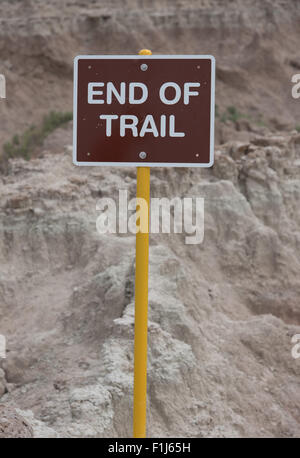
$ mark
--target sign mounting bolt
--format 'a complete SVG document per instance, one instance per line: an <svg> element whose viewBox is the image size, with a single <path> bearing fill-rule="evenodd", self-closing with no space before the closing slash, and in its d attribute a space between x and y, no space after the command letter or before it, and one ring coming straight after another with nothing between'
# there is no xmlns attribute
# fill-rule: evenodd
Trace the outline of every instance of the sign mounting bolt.
<svg viewBox="0 0 300 458"><path fill-rule="evenodd" d="M139 153L139 157L142 159L145 159L147 155L146 152L143 151Z"/></svg>
<svg viewBox="0 0 300 458"><path fill-rule="evenodd" d="M148 69L148 65L144 63L142 64L141 64L140 68L142 71L146 71Z"/></svg>

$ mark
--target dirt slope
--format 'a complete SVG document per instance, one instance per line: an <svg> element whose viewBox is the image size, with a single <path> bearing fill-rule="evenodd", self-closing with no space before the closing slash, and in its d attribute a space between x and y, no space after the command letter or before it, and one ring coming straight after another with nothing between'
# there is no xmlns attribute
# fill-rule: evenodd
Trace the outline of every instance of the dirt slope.
<svg viewBox="0 0 300 458"><path fill-rule="evenodd" d="M299 293L299 251L300 135L296 133L284 136L257 137L250 143L231 142L216 152L217 160L213 170L152 170L152 196L198 196L205 198L205 242L201 245L185 245L183 235L152 235L150 249L149 336L148 435L153 436L283 436L299 436L300 391L299 386L300 362L291 357L291 336L300 332ZM6 405L17 406L32 425L36 436L130 436L133 374L133 324L134 236L98 235L96 229L96 203L99 196L117 196L118 189L127 189L132 197L135 191L135 169L75 168L70 161L71 129L55 134L66 141L62 154L51 153L51 137L43 157L29 162L15 159L11 176L4 177L0 187L1 213L0 251L1 255L1 331L8 339L8 358L3 364L7 392L0 400Z"/></svg>

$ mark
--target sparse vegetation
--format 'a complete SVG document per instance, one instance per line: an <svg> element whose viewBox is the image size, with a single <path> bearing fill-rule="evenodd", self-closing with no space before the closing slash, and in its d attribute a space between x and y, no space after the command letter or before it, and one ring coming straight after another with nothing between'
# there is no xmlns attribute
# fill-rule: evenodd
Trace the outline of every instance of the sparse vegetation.
<svg viewBox="0 0 300 458"><path fill-rule="evenodd" d="M255 124L259 127L265 127L267 126L265 121L261 118L260 118L256 120L255 119Z"/></svg>
<svg viewBox="0 0 300 458"><path fill-rule="evenodd" d="M300 132L300 125L296 125L295 128L297 131L298 132Z"/></svg>
<svg viewBox="0 0 300 458"><path fill-rule="evenodd" d="M14 135L11 141L4 144L3 150L4 154L4 158L22 157L27 160L31 157L33 151L42 144L46 137L57 128L63 125L72 119L72 112L57 112L53 111L44 117L41 125L39 126L32 125L21 135Z"/></svg>
<svg viewBox="0 0 300 458"><path fill-rule="evenodd" d="M228 108L227 106L227 111L229 119L230 120L233 122L235 122L242 117L246 116L242 114L237 110L238 109L234 106L229 106Z"/></svg>
<svg viewBox="0 0 300 458"><path fill-rule="evenodd" d="M220 121L225 123L227 121L236 122L240 119L243 118L247 118L248 116L242 113L234 106L228 106L225 111L221 114L218 111L218 115L215 115L220 118Z"/></svg>
<svg viewBox="0 0 300 458"><path fill-rule="evenodd" d="M260 114L259 113L258 118L255 118L247 114L240 112L236 107L232 105L227 107L226 110L221 113L216 104L215 109L215 113L216 117L221 121L219 122L225 123L228 121L235 123L240 120L243 119L247 119L251 122L260 127L266 127L267 125Z"/></svg>

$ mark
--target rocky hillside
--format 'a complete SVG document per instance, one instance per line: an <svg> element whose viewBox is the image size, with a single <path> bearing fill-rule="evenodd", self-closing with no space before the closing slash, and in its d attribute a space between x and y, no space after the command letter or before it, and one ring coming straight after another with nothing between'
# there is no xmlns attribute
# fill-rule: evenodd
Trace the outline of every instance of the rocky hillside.
<svg viewBox="0 0 300 458"><path fill-rule="evenodd" d="M72 60L76 54L135 53L142 47L149 47L156 53L199 53L215 55L217 60L217 118L215 164L212 169L155 169L151 171L151 196L156 197L203 197L205 201L205 237L201 245L185 245L185 234L155 234L150 237L148 416L148 435L159 437L300 437L300 360L292 357L292 336L300 333L300 210L300 162L299 101L291 97L291 76L300 71L300 2L296 0L121 0L54 0L50 2L39 0L0 0L0 71L7 79L7 98L0 100L0 147L16 133L21 133L34 123L38 126L50 111L65 112L72 109ZM135 195L136 173L135 168L80 168L72 165L72 127L70 123L49 135L30 161L19 158L11 160L5 174L0 174L0 332L7 340L7 358L0 360L0 437L123 437L132 435L134 285L135 236L131 235L99 235L96 230L96 203L100 197L118 197L119 188L127 190L131 198ZM46 126L37 133L53 131Z"/></svg>
<svg viewBox="0 0 300 458"><path fill-rule="evenodd" d="M278 129L291 129L300 124L298 103L291 96L291 76L299 71L300 63L299 43L300 39L300 4L298 0L185 0L75 0L55 0L46 3L42 0L0 0L0 70L7 78L7 100L0 103L0 146L14 134L41 120L41 116L52 110L70 110L72 106L72 61L76 54L134 54L144 47L151 48L154 53L189 53L214 54L217 60L217 98L218 112L226 117L226 107L233 106L254 125L265 125ZM248 129L247 122L237 128Z"/></svg>
<svg viewBox="0 0 300 458"><path fill-rule="evenodd" d="M205 198L205 239L202 245L185 245L183 234L152 235L150 246L148 436L238 437L259 436L299 437L300 417L299 359L293 359L291 337L300 332L299 281L300 259L299 202L300 192L300 135L295 132L287 135L255 136L250 143L233 141L216 150L216 164L212 170L182 169L170 170L154 169L151 176L152 196L196 196ZM8 358L2 362L2 405L18 408L37 436L90 437L131 436L133 365L134 235L99 235L96 230L96 202L100 196L117 196L118 189L127 189L132 197L135 192L135 168L76 168L70 161L71 129L55 133L40 158L27 162L20 159L12 161L11 175L2 178L0 189L1 217L0 253L1 259L1 332L8 337ZM61 154L51 152L51 143L55 144L61 136Z"/></svg>

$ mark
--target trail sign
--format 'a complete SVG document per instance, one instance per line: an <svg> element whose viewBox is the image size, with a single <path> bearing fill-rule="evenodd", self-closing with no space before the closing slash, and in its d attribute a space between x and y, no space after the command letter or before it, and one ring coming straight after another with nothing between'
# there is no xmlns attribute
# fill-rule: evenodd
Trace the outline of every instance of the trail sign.
<svg viewBox="0 0 300 458"><path fill-rule="evenodd" d="M213 166L214 132L214 101L215 79L215 61L213 56L199 55L165 56L161 55L97 56L76 56L74 63L74 117L73 162L77 165L95 165L207 167Z"/></svg>
<svg viewBox="0 0 300 458"><path fill-rule="evenodd" d="M144 49L139 52L139 56L76 56L74 63L74 100L73 161L75 165L127 165L137 166L137 210L140 205L139 200L146 202L146 210L138 216L140 224L148 229L144 232L136 231L135 314L134 361L133 434L135 438L146 437L147 352L148 278L150 186L150 166L209 167L213 165L214 131L215 60L213 56L192 55L188 56L153 56L150 50Z"/></svg>

